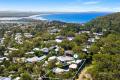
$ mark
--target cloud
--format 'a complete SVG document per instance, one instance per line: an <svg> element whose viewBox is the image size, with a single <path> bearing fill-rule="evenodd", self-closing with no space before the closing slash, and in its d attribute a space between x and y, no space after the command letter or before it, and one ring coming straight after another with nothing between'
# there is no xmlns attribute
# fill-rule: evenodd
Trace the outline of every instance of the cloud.
<svg viewBox="0 0 120 80"><path fill-rule="evenodd" d="M85 2L82 4L89 5L94 5L100 3L99 1L87 1L89 2Z"/></svg>
<svg viewBox="0 0 120 80"><path fill-rule="evenodd" d="M116 12L120 12L120 7L116 7L114 8L113 8Z"/></svg>

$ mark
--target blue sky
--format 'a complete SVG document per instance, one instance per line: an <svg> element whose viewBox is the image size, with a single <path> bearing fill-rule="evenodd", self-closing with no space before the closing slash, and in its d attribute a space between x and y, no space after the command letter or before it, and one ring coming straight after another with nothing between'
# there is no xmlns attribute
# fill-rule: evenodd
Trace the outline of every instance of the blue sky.
<svg viewBox="0 0 120 80"><path fill-rule="evenodd" d="M120 0L0 0L0 11L45 11L49 12L53 11L60 12L80 12L93 11L97 11L112 12L120 12Z"/></svg>

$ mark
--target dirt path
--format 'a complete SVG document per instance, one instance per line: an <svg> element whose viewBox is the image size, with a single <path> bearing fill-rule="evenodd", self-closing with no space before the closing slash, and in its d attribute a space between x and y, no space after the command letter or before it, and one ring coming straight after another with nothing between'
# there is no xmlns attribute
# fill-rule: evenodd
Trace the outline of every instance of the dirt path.
<svg viewBox="0 0 120 80"><path fill-rule="evenodd" d="M91 80L92 80L92 79L91 75L86 73L88 69L92 68L92 66L88 66L90 67L85 67L81 72L78 79L76 80L88 80L86 79Z"/></svg>

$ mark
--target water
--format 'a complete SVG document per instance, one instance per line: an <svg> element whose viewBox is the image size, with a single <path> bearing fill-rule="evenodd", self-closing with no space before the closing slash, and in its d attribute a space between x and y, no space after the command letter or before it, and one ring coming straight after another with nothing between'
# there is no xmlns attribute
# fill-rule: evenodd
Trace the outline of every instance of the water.
<svg viewBox="0 0 120 80"><path fill-rule="evenodd" d="M3 22L11 20L17 20L15 21L25 18L30 19L28 18L32 19L30 18L34 19L43 20L53 21L53 20L65 22L72 23L85 23L95 18L100 16L104 16L111 13L106 12L98 12L100 13L96 12L88 12L84 13L53 13L55 14L51 13L52 14L48 13L37 15L35 15L27 17L8 17L0 18L0 21L4 21Z"/></svg>
<svg viewBox="0 0 120 80"><path fill-rule="evenodd" d="M37 16L37 19L44 19L45 21L45 19L49 21L53 21L53 20L65 22L72 23L85 23L95 18L100 16L104 16L111 13L106 12L99 12L101 13L96 12L92 13L93 12L89 13L57 13L53 14L43 15Z"/></svg>

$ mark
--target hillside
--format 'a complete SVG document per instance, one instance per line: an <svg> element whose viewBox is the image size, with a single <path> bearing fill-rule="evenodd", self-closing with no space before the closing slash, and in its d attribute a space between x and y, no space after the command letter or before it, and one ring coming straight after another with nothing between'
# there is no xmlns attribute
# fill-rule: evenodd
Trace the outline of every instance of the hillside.
<svg viewBox="0 0 120 80"><path fill-rule="evenodd" d="M93 28L96 28L95 30L97 31L100 31L104 29L107 29L107 30L112 30L112 31L120 32L120 12L117 13L114 13L106 16L107 16L99 17L87 23L86 26L87 26L87 28L90 28L90 29L92 28L93 29ZM97 27L97 28L96 27Z"/></svg>
<svg viewBox="0 0 120 80"><path fill-rule="evenodd" d="M89 65L94 67L90 68L92 69L87 70L87 73L85 74L89 74L91 75L93 80L119 80L120 78L120 66L119 68L120 64L120 13L114 13L103 17L99 17L93 20L86 24L86 28L88 28L92 31L101 32L102 30L104 34L105 33L108 33L105 35L99 40L93 44L92 45L90 49L89 48L90 54L92 57L92 64ZM106 31L104 33L103 29L104 30Z"/></svg>

